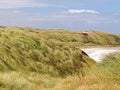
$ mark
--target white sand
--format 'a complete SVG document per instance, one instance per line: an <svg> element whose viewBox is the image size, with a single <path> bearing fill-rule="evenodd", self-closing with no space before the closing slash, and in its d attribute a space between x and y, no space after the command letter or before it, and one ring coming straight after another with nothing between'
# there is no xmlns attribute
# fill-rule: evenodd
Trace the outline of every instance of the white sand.
<svg viewBox="0 0 120 90"><path fill-rule="evenodd" d="M82 50L88 54L89 56L89 57L93 58L96 62L101 62L103 57L106 55L120 51L119 48L113 48L115 47L111 48L83 48Z"/></svg>

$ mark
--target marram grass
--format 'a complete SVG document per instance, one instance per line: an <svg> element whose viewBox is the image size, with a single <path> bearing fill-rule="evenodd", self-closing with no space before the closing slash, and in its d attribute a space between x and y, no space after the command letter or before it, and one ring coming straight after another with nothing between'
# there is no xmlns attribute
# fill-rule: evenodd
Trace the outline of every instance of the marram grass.
<svg viewBox="0 0 120 90"><path fill-rule="evenodd" d="M90 66L90 65L95 62L86 55L82 53L82 51L74 46L70 45L63 45L62 42L51 39L48 39L40 35L45 35L37 29L38 33L34 32L34 29L32 33L26 29L19 29L14 28L12 29L10 28L1 30L1 35L0 42L1 40L0 47L0 51L1 49L0 56L0 70L3 71L10 71L8 70L15 71L27 71L36 72L44 74L48 74L52 76L60 76L64 77L68 75L78 74L81 73L84 68L85 67Z"/></svg>
<svg viewBox="0 0 120 90"><path fill-rule="evenodd" d="M78 32L71 32L67 30L57 30L53 29L49 30L37 29L18 27L7 27L1 26L0 29L0 90L51 90L49 89L58 90L73 90L80 89L85 86L79 87L82 79L80 77L86 76L86 74L90 68L94 66L95 62L85 54L77 47L80 46L88 46L93 45L91 46L102 45L107 45L111 44L116 46L120 44L120 38L119 36L106 33L92 31L88 36L83 36ZM108 39L111 38L110 40Z"/></svg>

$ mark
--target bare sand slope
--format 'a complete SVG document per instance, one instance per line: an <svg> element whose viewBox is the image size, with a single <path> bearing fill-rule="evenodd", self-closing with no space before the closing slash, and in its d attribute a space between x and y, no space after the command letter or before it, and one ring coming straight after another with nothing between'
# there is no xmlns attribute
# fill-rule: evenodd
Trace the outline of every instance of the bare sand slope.
<svg viewBox="0 0 120 90"><path fill-rule="evenodd" d="M101 62L103 57L106 55L113 53L118 52L120 51L120 48L114 47L110 47L104 48L106 47L102 48L101 47L99 48L80 48L89 55L89 57L93 58L96 62Z"/></svg>

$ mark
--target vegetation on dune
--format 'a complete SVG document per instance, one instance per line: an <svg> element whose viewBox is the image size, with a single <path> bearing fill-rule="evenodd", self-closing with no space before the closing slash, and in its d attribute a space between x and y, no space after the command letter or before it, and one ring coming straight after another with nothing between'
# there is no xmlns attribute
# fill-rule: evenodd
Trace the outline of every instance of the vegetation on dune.
<svg viewBox="0 0 120 90"><path fill-rule="evenodd" d="M99 73L103 73L104 69L101 68L106 65L106 70L110 69L111 70L109 66L112 65L106 63L107 61L104 63L97 66L93 69L90 70L90 69L95 63L92 59L88 57L85 53L78 48L78 46L110 45L120 45L120 39L119 35L116 35L105 33L93 31L90 31L87 36L82 35L80 32L71 32L67 30L48 29L48 30L41 29L37 29L18 27L8 27L0 26L0 90L51 90L49 89L58 90L82 90L81 87L84 87L85 84L89 86L98 81L96 81L98 78L92 74L87 75L85 75L89 68L89 72L90 71L94 72L99 77L103 80L102 74L98 74L97 69ZM110 74L113 78L109 80L114 80L114 75ZM119 55L116 55L114 59L116 60ZM81 79L81 78L77 76L85 76L85 77ZM91 76L94 80L93 81L89 79ZM112 67L117 67L118 65L116 64ZM111 64L116 62L113 62L111 59ZM90 80L89 83L88 84L87 80ZM119 58L118 60L117 64L119 62ZM84 81L86 83L81 83ZM107 83L107 79L105 79L106 81ZM108 73L105 74L108 75ZM120 69L115 69L118 70Z"/></svg>
<svg viewBox="0 0 120 90"><path fill-rule="evenodd" d="M103 46L108 45L113 45L115 46L120 45L120 39L119 35L116 35L108 33L96 31L89 31L84 33L87 33L87 35L83 35L82 32L78 31L80 32L76 31L78 32L72 32L65 30L60 30L54 29L56 30L44 30L43 34L45 35L42 37L57 41L59 41L65 44L66 46L66 44L70 44L74 46L91 46L96 45L96 46L100 45L98 46L103 45L101 46L105 45Z"/></svg>
<svg viewBox="0 0 120 90"><path fill-rule="evenodd" d="M105 57L102 63L97 64L91 69L89 71L85 77L81 79L77 78L79 77L73 76L69 77L62 80L62 82L61 82L51 90L120 90L120 75L119 77L120 73L120 53L115 53L117 54L112 54Z"/></svg>
<svg viewBox="0 0 120 90"><path fill-rule="evenodd" d="M28 28L18 27L1 27L0 30L7 30L11 31L11 36L13 31L14 33L12 34L21 34L22 32L22 35L27 36L33 38L33 36L36 40L36 38L42 40L42 39L47 40L51 40L55 42L56 44L58 43L64 45L68 45L70 44L74 46L88 46L93 45L91 46L96 45L120 45L120 35L117 35L103 32L97 31L91 30L93 31L84 32L88 34L87 35L83 35L82 32L81 30L81 32L79 31L74 32L62 29L47 29L49 30L41 29Z"/></svg>
<svg viewBox="0 0 120 90"><path fill-rule="evenodd" d="M0 31L1 31L1 35L0 42L1 40L0 47L0 51L1 49L0 56L0 70L2 71L6 71L10 70L15 71L29 71L38 72L44 74L48 74L52 76L60 76L64 77L68 75L79 74L79 72L82 72L83 68L88 66L88 67L95 62L86 55L79 49L74 46L68 45L63 45L62 43L52 39L49 39L50 35L49 37L50 32L47 36L43 32L45 31L34 30L36 31L29 29L31 28L17 28L19 27L13 28L9 28L9 27L7 28L2 28Z"/></svg>
<svg viewBox="0 0 120 90"><path fill-rule="evenodd" d="M32 72L28 74L27 74L20 72L13 71L7 72L1 72L0 75L0 90L119 90L120 88L120 76L119 78L120 70L120 53L116 53L116 54L109 55L105 58L103 63L97 64L91 69L89 71L85 77L81 78L75 75L73 76L69 76L65 78L52 77L47 75L42 75L38 73Z"/></svg>
<svg viewBox="0 0 120 90"><path fill-rule="evenodd" d="M79 49L74 46L70 44L63 43L62 41L51 38L52 34L48 33L52 31L50 31L40 30L28 28L16 27L0 27L0 76L1 76L0 80L0 84L1 90L29 90L33 88L34 89L33 87L37 87L37 85L43 87L49 87L53 86L58 78L65 77L72 75L74 75L83 76L86 69L92 66L95 62L85 54ZM53 83L49 80L55 80L52 85L51 83ZM48 80L44 81L46 77L47 79ZM59 33L60 33L64 31L60 31ZM47 75L45 76L42 75Z"/></svg>

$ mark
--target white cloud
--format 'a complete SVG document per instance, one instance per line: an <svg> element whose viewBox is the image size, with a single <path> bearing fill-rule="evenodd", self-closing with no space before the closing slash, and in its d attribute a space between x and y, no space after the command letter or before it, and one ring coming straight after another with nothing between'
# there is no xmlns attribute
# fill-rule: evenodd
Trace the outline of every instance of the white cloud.
<svg viewBox="0 0 120 90"><path fill-rule="evenodd" d="M33 2L35 1L29 0L1 0L0 3L0 8L14 8L27 7L31 7L38 6L38 3ZM41 5L42 5L42 4L41 3Z"/></svg>
<svg viewBox="0 0 120 90"><path fill-rule="evenodd" d="M79 9L69 9L68 12L74 14L87 13L95 14L99 14L99 12L94 10L89 10L83 9L77 10Z"/></svg>
<svg viewBox="0 0 120 90"><path fill-rule="evenodd" d="M0 0L0 8L5 9L13 8L17 8L30 7L47 7L51 6L56 7L65 7L61 5L57 5L45 3L39 1L31 0Z"/></svg>

